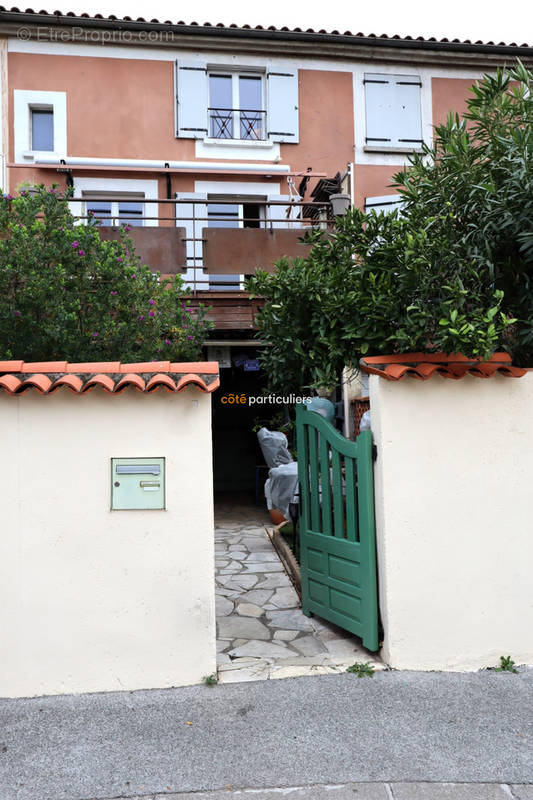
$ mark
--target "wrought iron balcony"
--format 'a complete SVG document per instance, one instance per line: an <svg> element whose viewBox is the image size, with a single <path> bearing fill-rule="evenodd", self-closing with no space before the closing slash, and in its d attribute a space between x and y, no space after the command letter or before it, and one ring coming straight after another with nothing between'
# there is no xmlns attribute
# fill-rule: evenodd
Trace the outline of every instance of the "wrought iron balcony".
<svg viewBox="0 0 533 800"><path fill-rule="evenodd" d="M266 139L266 110L245 109L217 108L209 107L208 111L209 115L209 134L211 138L219 139L262 140Z"/></svg>

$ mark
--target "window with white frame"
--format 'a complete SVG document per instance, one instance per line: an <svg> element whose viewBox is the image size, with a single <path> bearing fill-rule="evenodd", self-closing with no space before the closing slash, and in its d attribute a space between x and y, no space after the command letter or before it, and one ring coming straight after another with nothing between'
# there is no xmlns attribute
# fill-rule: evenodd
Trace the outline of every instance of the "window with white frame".
<svg viewBox="0 0 533 800"><path fill-rule="evenodd" d="M104 225L115 225L144 226L144 194L123 193L123 199L119 199L121 193L89 192L83 192L83 197L85 201L85 216L91 214ZM104 196L109 194L109 200Z"/></svg>
<svg viewBox="0 0 533 800"><path fill-rule="evenodd" d="M400 75L372 74L366 73L364 77L366 120L366 149L406 149L410 150L420 148L423 142L421 112L421 78L416 75Z"/></svg>
<svg viewBox="0 0 533 800"><path fill-rule="evenodd" d="M38 161L40 155L48 155L53 152L57 156L64 158L67 154L66 92L37 91L29 90L14 90L13 96L14 122L14 154L16 163Z"/></svg>
<svg viewBox="0 0 533 800"><path fill-rule="evenodd" d="M401 211L404 202L399 194L391 194L393 195L369 197L365 198L364 211L366 213L372 210L379 212L390 213L395 210Z"/></svg>
<svg viewBox="0 0 533 800"><path fill-rule="evenodd" d="M275 142L298 143L298 71L290 68L269 69L224 67L197 61L179 61L176 65L176 136L180 138L208 139L244 142Z"/></svg>
<svg viewBox="0 0 533 800"><path fill-rule="evenodd" d="M263 78L260 74L225 73L214 71L208 74L209 86L209 104L208 108L209 128L209 137L217 139L263 140L266 139Z"/></svg>
<svg viewBox="0 0 533 800"><path fill-rule="evenodd" d="M54 151L54 118L53 107L30 107L31 121L31 151Z"/></svg>

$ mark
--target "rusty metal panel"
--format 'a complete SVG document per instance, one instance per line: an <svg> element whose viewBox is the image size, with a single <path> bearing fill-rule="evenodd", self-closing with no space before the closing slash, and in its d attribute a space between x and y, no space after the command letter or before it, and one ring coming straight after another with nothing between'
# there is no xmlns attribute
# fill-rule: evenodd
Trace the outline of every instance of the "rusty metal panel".
<svg viewBox="0 0 533 800"><path fill-rule="evenodd" d="M248 228L238 229L209 227L203 230L204 241L203 262L204 269L210 274L252 274L257 268L271 272L275 271L274 263L281 257L306 257L310 247L299 241L305 233L305 229L266 229Z"/></svg>
<svg viewBox="0 0 533 800"><path fill-rule="evenodd" d="M141 263L149 266L153 271L168 275L181 273L186 267L186 257L185 228L179 227L140 227L132 226L129 235L133 241L136 253L141 258ZM120 228L109 226L100 226L99 230L101 238L108 241L120 241Z"/></svg>
<svg viewBox="0 0 533 800"><path fill-rule="evenodd" d="M263 301L257 298L251 299L244 293L240 296L224 296L224 293L202 292L200 297L191 298L190 304L192 309L201 304L208 308L207 318L213 322L216 330L232 330L256 330L255 317Z"/></svg>

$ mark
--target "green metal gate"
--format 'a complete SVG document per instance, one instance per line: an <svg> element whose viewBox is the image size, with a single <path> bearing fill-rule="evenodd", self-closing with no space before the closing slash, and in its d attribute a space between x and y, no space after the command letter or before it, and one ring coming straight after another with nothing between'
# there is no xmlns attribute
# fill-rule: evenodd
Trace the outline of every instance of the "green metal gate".
<svg viewBox="0 0 533 800"><path fill-rule="evenodd" d="M378 618L373 479L372 436L370 431L362 431L355 442L348 440L320 415L299 404L296 411L298 467L300 490L300 538L303 612L308 615L315 614L361 637L366 648L372 652L378 649Z"/></svg>

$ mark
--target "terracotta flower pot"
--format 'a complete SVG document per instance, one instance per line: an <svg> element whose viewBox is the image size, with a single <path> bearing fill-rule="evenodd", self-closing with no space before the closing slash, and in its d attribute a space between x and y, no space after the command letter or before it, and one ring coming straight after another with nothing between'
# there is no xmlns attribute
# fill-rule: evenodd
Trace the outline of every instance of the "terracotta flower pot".
<svg viewBox="0 0 533 800"><path fill-rule="evenodd" d="M282 513L277 509L269 509L269 513L272 521L274 525L278 525L287 520Z"/></svg>

